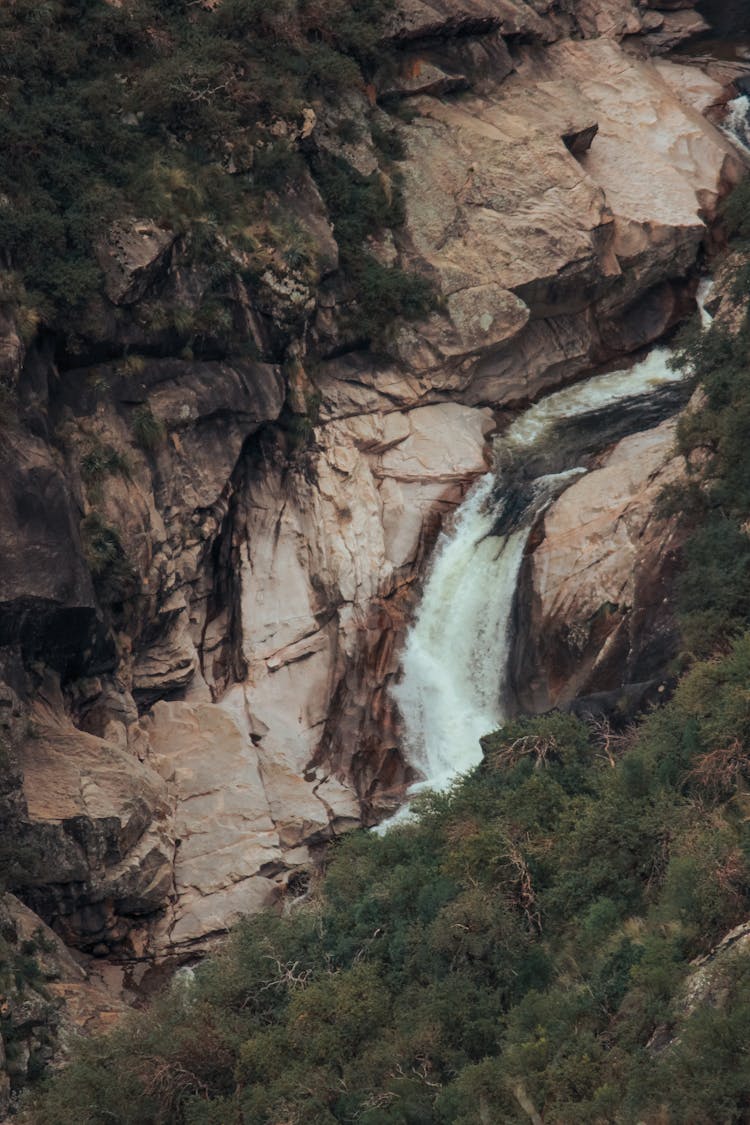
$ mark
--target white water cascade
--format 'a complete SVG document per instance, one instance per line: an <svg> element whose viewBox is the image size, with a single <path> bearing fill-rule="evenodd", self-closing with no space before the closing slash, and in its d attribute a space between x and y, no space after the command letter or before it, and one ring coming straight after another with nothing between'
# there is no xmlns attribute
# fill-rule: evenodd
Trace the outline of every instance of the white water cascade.
<svg viewBox="0 0 750 1125"><path fill-rule="evenodd" d="M553 475L545 475L514 489L507 464L519 466L543 449L554 430L565 419L580 418L648 395L683 379L686 373L671 367L672 349L657 346L637 365L588 379L546 397L521 414L495 443L496 464L507 466L483 477L468 494L449 529L439 537L415 622L408 634L402 660L402 680L393 690L404 723L404 747L408 759L425 778L410 789L411 795L424 788L442 789L482 760L479 738L504 722L508 661L512 640L512 614L518 576L527 539L536 516L585 468L575 468ZM697 296L704 329L712 320L704 308L712 283L703 281ZM408 815L404 810L382 826L389 826ZM514 517L505 511L514 505Z"/></svg>
<svg viewBox="0 0 750 1125"><path fill-rule="evenodd" d="M427 779L418 784L440 789L446 787L457 774L470 768L480 760L479 738L502 722L501 700L504 686L505 656L509 648L513 596L531 523L527 523L504 536L491 534L498 513L490 501L496 478L490 472L479 481L463 503L451 533L441 535L415 625L410 632L403 658L403 681L393 690L405 723L405 748L410 761ZM538 484L550 484L558 478L542 478Z"/></svg>
<svg viewBox="0 0 750 1125"><path fill-rule="evenodd" d="M722 126L725 133L734 141L738 143L746 153L750 152L750 97L744 94L727 103L727 113Z"/></svg>

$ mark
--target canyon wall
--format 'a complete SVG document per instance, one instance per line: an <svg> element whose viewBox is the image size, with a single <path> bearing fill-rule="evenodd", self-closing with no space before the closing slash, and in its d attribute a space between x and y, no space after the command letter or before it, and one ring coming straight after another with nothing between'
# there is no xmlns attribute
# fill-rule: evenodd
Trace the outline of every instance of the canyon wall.
<svg viewBox="0 0 750 1125"><path fill-rule="evenodd" d="M404 224L370 239L370 253L430 278L440 305L420 322L396 322L378 347L361 348L328 214L308 174L283 201L315 248L313 268L277 263L255 284L237 279L236 309L257 356L232 359L134 356L145 341L121 314L165 291L188 297L202 282L175 235L125 217L100 251L112 314L112 349L62 370L50 340L5 325L0 361L18 396L4 409L0 501L0 718L5 771L0 810L16 853L7 865L9 886L73 948L121 965L121 984L136 985L155 958L199 953L240 914L300 893L318 848L346 828L371 823L397 804L412 775L399 747L399 718L389 692L424 565L441 524L491 460L491 438L516 409L544 392L648 346L691 309L696 263L711 244L718 203L744 171L736 149L703 115L727 95L697 69L648 56L701 24L693 9L588 0L566 3L414 1L400 7L389 30L394 65L337 111L311 115L301 145L335 153L365 175L379 171L378 152L340 124L374 112L400 140ZM670 423L622 442L548 512L529 565L534 646L522 658L520 701L535 710L618 685L660 662L658 605L678 543L663 543L652 519L655 495L675 470Z"/></svg>

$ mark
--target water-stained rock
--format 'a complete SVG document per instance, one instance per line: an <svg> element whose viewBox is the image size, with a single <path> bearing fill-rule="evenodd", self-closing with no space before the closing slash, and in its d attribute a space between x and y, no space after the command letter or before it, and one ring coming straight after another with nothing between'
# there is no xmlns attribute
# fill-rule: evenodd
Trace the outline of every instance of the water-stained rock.
<svg viewBox="0 0 750 1125"><path fill-rule="evenodd" d="M75 500L61 460L43 439L7 425L0 446L0 647L18 645L26 660L42 659L60 671L85 666L85 651L95 646L100 637L95 596L89 570L83 558Z"/></svg>

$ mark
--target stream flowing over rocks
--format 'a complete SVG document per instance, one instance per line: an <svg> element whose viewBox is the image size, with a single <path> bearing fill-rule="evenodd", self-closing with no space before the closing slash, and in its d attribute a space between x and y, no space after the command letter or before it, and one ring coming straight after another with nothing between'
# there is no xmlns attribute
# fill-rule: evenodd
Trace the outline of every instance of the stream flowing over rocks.
<svg viewBox="0 0 750 1125"><path fill-rule="evenodd" d="M341 326L338 251L324 204L309 176L290 203L317 248L317 281L305 288L293 272L237 291L237 305L261 359L148 359L127 372L105 356L60 372L45 339L25 343L13 324L3 326L0 362L18 385L25 411L0 448L0 704L15 766L0 799L3 818L31 856L29 875L11 888L65 942L97 963L99 976L128 997L158 962L198 956L242 914L294 896L328 839L391 814L420 776L441 781L480 758L478 739L511 710L539 711L658 685L675 647L669 584L679 562L679 532L653 515L660 489L684 470L673 452L674 418L689 392L655 343L694 310L699 277L722 238L718 206L745 171L745 154L719 125L737 88L660 53L708 25L694 7L597 0L558 2L404 0L389 31L401 64L373 94L410 108L394 125L403 144L404 225L371 245L373 256L428 275L441 297L440 308L421 322L397 324L387 352L360 349ZM112 308L128 307L159 287L188 292L196 280L167 233L125 218L101 254ZM96 516L116 530L127 554L126 596L103 602L81 536L94 525L81 456L98 442L127 456L129 470L101 481ZM336 140L336 120L318 120L307 138L368 175L379 167L372 145ZM146 449L132 440L132 419L146 407L167 439ZM341 115L356 120L369 103L355 91Z"/></svg>
<svg viewBox="0 0 750 1125"><path fill-rule="evenodd" d="M659 525L655 537L646 534L658 492L683 471L673 453L674 421L664 421L653 429L625 436L677 408L688 376L674 366L672 350L658 346L632 368L596 376L545 397L522 413L495 442L495 470L480 479L458 511L453 531L442 534L426 579L416 620L407 637L402 658L402 681L392 690L404 721L404 747L431 787L442 788L482 760L480 738L500 725L514 711L510 658L515 645L517 689L528 711L541 711L570 702L590 687L623 689L630 668L646 671L643 649L658 627L658 617L645 625L623 647L617 644L617 633L635 611L633 584L646 569L663 568L675 548L668 540L674 529ZM588 471L576 462L621 439L584 481L573 483ZM520 628L513 628L519 573L526 566L528 593L517 613ZM704 306L713 286L702 281L698 301L705 329L712 321ZM675 638L668 634L649 672L658 673ZM528 544L537 521L543 522L536 547ZM570 666L570 682L560 681L559 663ZM595 624L603 609L609 621L604 628ZM646 510L639 494L645 486L649 490ZM601 666L612 665L608 680L602 677ZM608 652L617 646L616 661Z"/></svg>

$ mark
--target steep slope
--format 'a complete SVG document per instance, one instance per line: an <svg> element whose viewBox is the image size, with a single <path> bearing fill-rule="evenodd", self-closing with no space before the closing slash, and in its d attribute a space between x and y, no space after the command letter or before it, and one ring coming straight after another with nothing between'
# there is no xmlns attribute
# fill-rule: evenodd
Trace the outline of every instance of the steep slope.
<svg viewBox="0 0 750 1125"><path fill-rule="evenodd" d="M9 789L7 825L20 848L8 881L70 944L138 966L157 955L199 951L238 915L276 900L322 842L396 804L411 773L400 749L397 712L389 692L421 568L441 523L489 461L488 437L511 408L658 338L692 305L692 269L710 237L719 201L743 173L738 153L701 112L723 98L722 88L688 68L645 58L650 38L672 17L630 5L477 3L413 5L394 11L380 34L385 55L338 100L318 97L296 117L269 123L296 158L289 180L269 179L253 234L269 260L233 244L220 267L225 313L195 325L217 263L196 260L193 243L160 216L121 215L96 246L103 277L98 331L71 343L52 320L36 329L9 300L2 354L5 364L0 631L11 754L22 782ZM159 324L164 305L191 311L190 331ZM242 166L235 152L226 175Z"/></svg>

